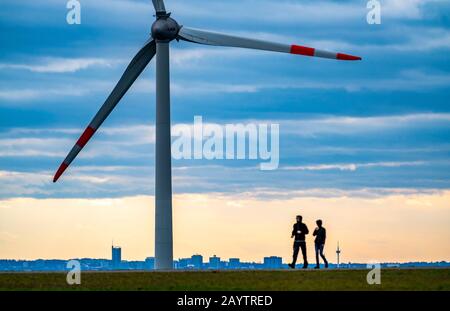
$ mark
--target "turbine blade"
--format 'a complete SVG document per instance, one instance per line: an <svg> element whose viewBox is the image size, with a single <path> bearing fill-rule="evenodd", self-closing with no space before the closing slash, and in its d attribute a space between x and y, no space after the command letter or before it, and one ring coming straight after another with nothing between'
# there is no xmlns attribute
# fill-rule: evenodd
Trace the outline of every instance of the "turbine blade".
<svg viewBox="0 0 450 311"><path fill-rule="evenodd" d="M97 130L112 111L137 78L142 72L154 56L156 52L156 44L154 40L149 40L134 57L128 66L115 87L103 105L97 113L71 150L58 169L54 177L53 182L56 182Z"/></svg>
<svg viewBox="0 0 450 311"><path fill-rule="evenodd" d="M162 13L165 14L166 12L165 5L163 0L152 0L155 11L157 14L158 16L158 13Z"/></svg>
<svg viewBox="0 0 450 311"><path fill-rule="evenodd" d="M185 27L182 27L179 32L179 39L196 43L209 45L246 48L294 54L341 60L361 60L361 57L350 55L348 54L326 51L304 46L296 45L290 45L255 39L250 38L246 38L224 34L202 30Z"/></svg>

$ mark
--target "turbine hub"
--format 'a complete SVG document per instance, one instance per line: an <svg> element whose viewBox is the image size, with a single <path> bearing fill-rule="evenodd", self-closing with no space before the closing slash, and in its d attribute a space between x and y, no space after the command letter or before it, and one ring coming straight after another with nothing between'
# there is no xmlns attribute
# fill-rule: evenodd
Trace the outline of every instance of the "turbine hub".
<svg viewBox="0 0 450 311"><path fill-rule="evenodd" d="M157 41L165 42L169 42L175 39L178 35L180 28L179 24L175 20L170 17L170 13L162 16L158 16L157 20L153 24L151 28L151 34L153 38Z"/></svg>

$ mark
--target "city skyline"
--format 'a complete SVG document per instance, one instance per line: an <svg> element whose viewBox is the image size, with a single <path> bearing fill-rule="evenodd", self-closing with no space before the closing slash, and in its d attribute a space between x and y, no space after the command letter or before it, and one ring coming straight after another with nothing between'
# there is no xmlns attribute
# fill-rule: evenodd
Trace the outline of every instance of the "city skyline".
<svg viewBox="0 0 450 311"><path fill-rule="evenodd" d="M321 0L316 2L255 0L202 1L166 0L166 4L184 25L279 42L290 42L362 56L363 62L350 63L254 51L195 47L181 42L172 49L172 123L191 126L195 117L200 115L204 124L279 124L279 167L271 171L259 170L260 160L247 159L173 159L174 229L174 258L185 258L196 252L210 256L214 254L251 261L272 253L287 262L292 256L291 228L297 214L302 214L311 232L317 219L322 219L328 235L324 254L333 257L337 240L341 242L343 261L362 262L373 260L389 262L450 260L450 216L450 109L448 102L450 91L450 4L445 1L383 1L381 25L368 25L366 2ZM58 184L52 184L54 170L112 88L135 52L148 39L153 8L149 0L82 0L80 26L66 23L67 8L64 1L44 0L38 2L4 0L1 9L0 59L0 255L6 258L40 258L107 257L111 240L126 247L122 256L131 259L142 259L152 255L154 246L154 179L155 115L154 66L147 68L111 116ZM309 258L314 259L313 239L307 237Z"/></svg>
<svg viewBox="0 0 450 311"><path fill-rule="evenodd" d="M121 246L111 246L111 259L99 258L71 258L70 260L56 259L42 259L30 260L0 259L0 271L64 271L68 269L67 264L77 259L83 271L138 270L155 270L155 257L148 257L143 260L127 260L121 258ZM173 267L177 270L254 270L266 269L268 270L287 269L291 269L287 262L283 262L282 258L278 256L266 256L260 261L256 261L246 262L237 257L225 259L215 255L208 258L200 254L194 254L187 258L180 258L173 260ZM339 262L340 249L338 245L336 252L337 255L336 262L330 260L328 268L321 264L321 269L366 269L374 264L378 264L383 268L441 267L450 267L450 262L445 261L425 262L366 262ZM301 269L301 263L296 266Z"/></svg>

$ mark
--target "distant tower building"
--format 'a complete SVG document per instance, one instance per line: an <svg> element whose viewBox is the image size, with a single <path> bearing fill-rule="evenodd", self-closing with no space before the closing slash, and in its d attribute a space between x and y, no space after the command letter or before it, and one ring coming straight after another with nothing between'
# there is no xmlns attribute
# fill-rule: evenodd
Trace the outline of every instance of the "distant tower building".
<svg viewBox="0 0 450 311"><path fill-rule="evenodd" d="M209 258L209 268L212 269L219 269L220 265L220 257L217 257L215 254L214 256Z"/></svg>
<svg viewBox="0 0 450 311"><path fill-rule="evenodd" d="M114 245L112 245L112 267L115 269L120 267L121 261L121 248L119 247L114 247Z"/></svg>
<svg viewBox="0 0 450 311"><path fill-rule="evenodd" d="M191 258L191 265L192 265L194 269L199 269L199 270L203 268L203 256L199 255L192 255Z"/></svg>
<svg viewBox="0 0 450 311"><path fill-rule="evenodd" d="M337 259L337 268L340 268L340 255L341 251L339 247L339 242L338 242L336 251Z"/></svg>

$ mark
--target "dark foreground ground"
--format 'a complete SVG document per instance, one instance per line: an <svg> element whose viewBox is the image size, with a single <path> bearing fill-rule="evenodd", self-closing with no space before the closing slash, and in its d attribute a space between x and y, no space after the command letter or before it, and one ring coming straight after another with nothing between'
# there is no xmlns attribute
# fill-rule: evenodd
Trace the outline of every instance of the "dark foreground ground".
<svg viewBox="0 0 450 311"><path fill-rule="evenodd" d="M68 286L66 282L66 274L62 273L0 273L0 290L155 290L260 290L286 290L290 291L307 290L450 290L450 269L410 269L404 270L386 269L381 271L381 285L368 285L366 281L367 270L350 270L290 271L286 270L276 271L229 271L177 272L86 272L81 274L81 285Z"/></svg>

